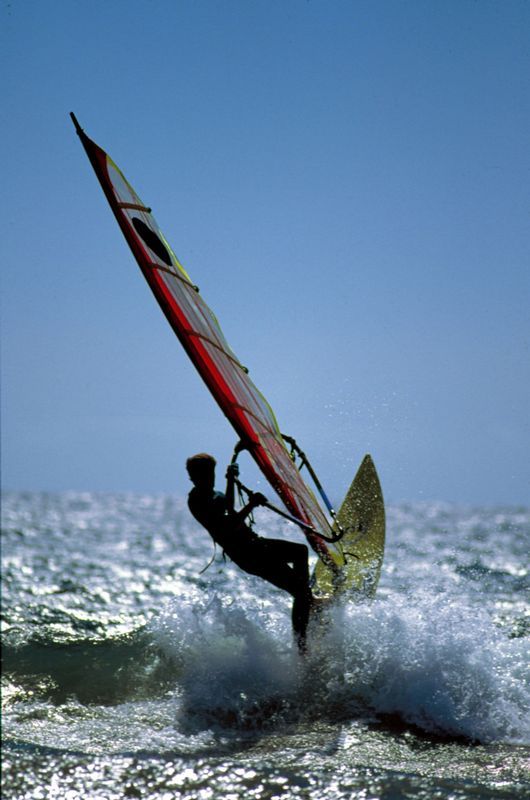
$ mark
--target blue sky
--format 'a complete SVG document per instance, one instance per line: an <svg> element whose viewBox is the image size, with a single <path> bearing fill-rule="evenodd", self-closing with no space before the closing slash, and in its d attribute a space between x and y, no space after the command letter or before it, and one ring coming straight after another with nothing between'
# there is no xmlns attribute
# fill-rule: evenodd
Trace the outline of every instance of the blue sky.
<svg viewBox="0 0 530 800"><path fill-rule="evenodd" d="M526 504L530 501L530 90L530 3L513 0L323 2L294 0L51 2L10 1L0 5L3 181L2 481L5 489L188 491L182 463L190 453L208 449L223 463L230 455L235 435L209 396L155 303L117 227L67 116L73 109L89 135L113 157L156 216L168 240L219 319L228 340L276 411L282 430L295 436L309 455L334 501L339 501L365 452L372 452L388 500ZM249 464L245 478L260 483Z"/></svg>

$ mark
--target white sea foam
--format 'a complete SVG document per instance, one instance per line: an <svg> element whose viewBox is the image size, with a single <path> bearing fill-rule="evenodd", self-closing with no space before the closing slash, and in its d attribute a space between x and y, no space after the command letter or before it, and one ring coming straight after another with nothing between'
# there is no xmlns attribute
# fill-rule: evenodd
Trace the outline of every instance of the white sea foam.
<svg viewBox="0 0 530 800"><path fill-rule="evenodd" d="M394 714L427 731L464 737L482 742L505 741L521 743L530 741L530 687L527 667L530 653L529 639L509 639L492 621L486 612L466 606L461 597L433 597L426 593L411 598L398 596L359 606L350 605L338 613L343 615L345 679L350 690L380 714Z"/></svg>
<svg viewBox="0 0 530 800"><path fill-rule="evenodd" d="M293 697L298 685L298 654L285 646L290 637L288 617L258 603L250 597L246 597L244 602L237 602L228 596L212 593L183 597L169 604L163 613L149 625L156 642L175 663L182 700L181 715L201 719L207 723L260 725Z"/></svg>
<svg viewBox="0 0 530 800"><path fill-rule="evenodd" d="M463 605L462 598L432 597L426 593L411 599L399 595L368 604L350 605L336 610L326 630L315 638L307 661L303 663L294 649L285 649L289 636L286 617L247 601L239 603L217 595L188 597L171 604L151 626L153 636L178 667L184 714L201 716L205 722L248 722L253 716L261 725L268 716L296 705L298 714L329 714L331 708L371 709L380 715L393 715L428 732L485 742L500 741L519 743L530 742L530 688L525 671L529 653L528 639L508 639L485 612Z"/></svg>

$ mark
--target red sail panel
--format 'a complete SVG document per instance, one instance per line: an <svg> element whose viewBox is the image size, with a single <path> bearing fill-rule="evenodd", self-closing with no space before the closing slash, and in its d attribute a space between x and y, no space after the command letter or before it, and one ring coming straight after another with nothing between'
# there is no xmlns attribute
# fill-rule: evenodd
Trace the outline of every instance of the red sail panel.
<svg viewBox="0 0 530 800"><path fill-rule="evenodd" d="M76 128L102 187L123 233L148 283L174 331L212 394L268 481L291 513L319 533L329 536L331 530L329 521L290 457L271 407L256 387L226 341L215 316L178 260L159 228L149 208L145 206L112 159L84 133L72 115ZM344 561L340 545L331 544L309 531L305 531L310 544L327 561L340 565Z"/></svg>

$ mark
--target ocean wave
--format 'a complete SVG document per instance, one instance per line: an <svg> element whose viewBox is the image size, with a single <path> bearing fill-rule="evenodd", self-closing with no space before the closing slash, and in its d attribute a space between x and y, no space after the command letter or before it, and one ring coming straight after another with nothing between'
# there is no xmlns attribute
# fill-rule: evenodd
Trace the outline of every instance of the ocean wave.
<svg viewBox="0 0 530 800"><path fill-rule="evenodd" d="M3 643L3 677L13 687L4 700L9 701L41 698L57 705L63 703L72 698L85 705L114 705L135 699L161 697L169 686L174 686L177 681L174 664L143 630L128 635L106 639L93 639L64 643L49 641L31 640L17 644Z"/></svg>
<svg viewBox="0 0 530 800"><path fill-rule="evenodd" d="M424 594L412 598L392 597L361 605L347 604L333 611L326 628L314 635L308 659L301 659L294 648L284 646L290 637L280 616L215 596L207 600L185 600L175 604L150 627L158 646L180 663L179 685L182 695L180 721L196 729L211 724L246 727L271 725L303 718L355 717L371 711L381 718L391 715L429 734L481 742L502 741L516 743L530 742L530 689L525 671L529 653L529 640L511 638L486 614L464 605L459 597L436 597Z"/></svg>
<svg viewBox="0 0 530 800"><path fill-rule="evenodd" d="M365 606L346 606L340 613L344 622L334 621L344 633L344 648L347 686L380 714L393 714L429 733L452 735L483 743L498 741L517 743L530 743L530 690L527 668L530 651L530 641L524 638L515 639L497 625L487 613L465 604L460 596L431 596L427 591L412 597L393 597Z"/></svg>

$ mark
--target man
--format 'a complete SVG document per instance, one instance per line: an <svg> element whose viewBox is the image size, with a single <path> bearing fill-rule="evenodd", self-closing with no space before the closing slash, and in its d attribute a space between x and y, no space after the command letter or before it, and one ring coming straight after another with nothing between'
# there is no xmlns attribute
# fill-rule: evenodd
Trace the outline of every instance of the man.
<svg viewBox="0 0 530 800"><path fill-rule="evenodd" d="M200 453L189 458L186 463L187 472L194 486L188 497L188 506L195 519L209 532L215 542L221 546L225 554L244 571L260 577L292 595L294 599L292 610L292 624L299 649L304 653L306 632L312 598L309 582L308 549L305 545L279 540L262 538L254 533L244 522L254 508L265 503L267 499L260 493L252 493L248 503L239 511L234 510L234 485L239 472L238 464L231 464L227 470L226 494L215 491L215 458L205 453Z"/></svg>

